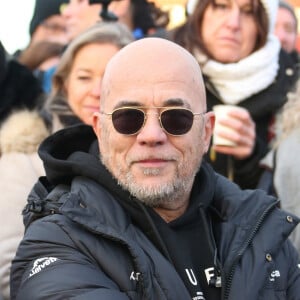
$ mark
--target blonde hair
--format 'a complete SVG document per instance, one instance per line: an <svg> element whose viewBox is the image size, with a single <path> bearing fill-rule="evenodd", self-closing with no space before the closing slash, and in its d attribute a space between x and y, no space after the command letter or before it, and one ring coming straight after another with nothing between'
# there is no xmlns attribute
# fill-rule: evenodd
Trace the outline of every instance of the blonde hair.
<svg viewBox="0 0 300 300"><path fill-rule="evenodd" d="M70 73L73 62L76 55L79 50L84 46L94 43L104 44L108 43L116 46L120 49L128 44L134 40L132 34L128 28L124 25L118 22L100 22L95 25L91 27L75 38L68 46L61 57L58 65L52 80L52 86L51 93L47 101L46 107L50 107L53 101L58 98L67 102L67 97L64 86L67 79Z"/></svg>
<svg viewBox="0 0 300 300"><path fill-rule="evenodd" d="M300 80L298 80L296 86L295 91L288 94L288 99L276 121L276 133L277 139L276 137L275 147L277 147L279 143L287 137L295 128L300 127Z"/></svg>

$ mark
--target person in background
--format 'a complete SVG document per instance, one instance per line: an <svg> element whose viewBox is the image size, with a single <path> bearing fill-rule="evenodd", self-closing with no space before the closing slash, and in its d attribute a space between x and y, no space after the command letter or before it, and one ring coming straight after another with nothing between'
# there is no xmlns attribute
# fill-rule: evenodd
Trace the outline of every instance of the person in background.
<svg viewBox="0 0 300 300"><path fill-rule="evenodd" d="M149 36L156 36L165 37L165 31L169 22L169 17L168 12L165 12L158 7L154 2L147 0L122 0L120 1L112 1L108 8L118 17L119 21L127 25L129 29L133 32L134 37L137 39Z"/></svg>
<svg viewBox="0 0 300 300"><path fill-rule="evenodd" d="M135 39L141 38L150 35L165 37L165 29L169 21L168 13L162 11L152 2L148 2L148 0L124 0L120 1L112 1L109 6L109 12L114 14L116 18L130 29ZM73 39L79 34L101 20L100 14L102 10L102 6L98 0L69 0L68 3L62 11L62 15L66 21L66 32L69 40ZM49 91L51 84L51 79L55 70L56 66L53 66L46 74L45 90ZM111 20L102 20L106 22Z"/></svg>
<svg viewBox="0 0 300 300"><path fill-rule="evenodd" d="M153 3L146 0L124 0L120 1L111 1L108 7L109 11L113 13L121 23L125 24L133 33L133 34L136 39L153 34L158 34L162 35L169 21L168 14L162 11ZM69 0L69 3L64 10L62 14L67 19L67 32L70 39L72 39L84 30L100 20L100 14L102 6L97 0Z"/></svg>
<svg viewBox="0 0 300 300"><path fill-rule="evenodd" d="M2 154L0 161L0 184L2 201L0 211L4 225L0 230L0 291L4 292L5 300L9 298L9 278L11 262L15 254L16 248L22 237L24 232L21 213L25 205L25 199L39 176L44 175L43 165L37 154L37 147L49 134L65 127L80 123L92 125L92 114L99 109L100 85L105 67L110 58L124 46L133 41L130 31L123 25L119 23L99 23L80 35L72 41L62 56L54 76L53 90L42 111L32 111L24 110L13 113L9 116L0 129L0 150Z"/></svg>
<svg viewBox="0 0 300 300"><path fill-rule="evenodd" d="M46 111L57 112L57 114L52 116L52 121L55 131L66 126L65 122L72 116L76 115L79 120L87 124L92 125L92 119L93 113L99 109L100 86L105 67L111 57L124 46L133 41L133 36L125 25L119 23L103 22L99 22L85 31L85 34L81 34L72 41L62 56L53 79L53 90L45 106Z"/></svg>
<svg viewBox="0 0 300 300"><path fill-rule="evenodd" d="M276 196L280 199L280 206L284 209L293 213L298 216L300 216L300 208L299 169L300 162L298 153L300 149L300 81L298 79L296 91L289 94L289 100L284 106L282 111L276 121L276 131L278 132L277 137L273 145L272 149L261 162L262 167L266 169L266 175L268 174L272 176L264 177L271 179L267 184L261 179L259 187L266 190L269 193ZM298 251L300 254L300 228L299 225L290 237Z"/></svg>
<svg viewBox="0 0 300 300"><path fill-rule="evenodd" d="M24 216L26 231L13 262L11 281L12 299L95 299L212 299L299 299L300 289L299 256L287 237L300 220L277 208L277 200L261 191L243 191L235 184L215 172L202 158L208 150L214 123L214 112L207 111L205 89L199 64L191 54L180 46L165 39L149 37L135 41L119 51L108 63L102 80L100 102L100 110L94 114L93 127L82 125L64 129L45 140L38 151L44 163L46 176L35 185L29 197Z"/></svg>
<svg viewBox="0 0 300 300"><path fill-rule="evenodd" d="M32 18L30 22L29 30L31 38L30 43L36 43L41 41L45 41L56 42L64 45L69 41L66 37L66 26L65 21L61 14L68 0L36 0L33 14Z"/></svg>
<svg viewBox="0 0 300 300"><path fill-rule="evenodd" d="M15 58L21 63L28 67L40 80L43 88L46 93L49 93L51 88L51 79L53 70L52 67L57 64L64 49L69 40L66 33L66 23L65 18L60 14L68 0L36 0L33 15L29 26L30 38L29 45L24 50L18 51L14 54Z"/></svg>
<svg viewBox="0 0 300 300"><path fill-rule="evenodd" d="M298 21L293 7L287 2L283 0L280 0L276 19L274 33L279 38L282 48L289 53L297 52L296 47L297 38L298 34Z"/></svg>
<svg viewBox="0 0 300 300"><path fill-rule="evenodd" d="M189 13L186 23L171 32L169 38L184 47L194 55L202 68L206 87L208 108L209 109L218 104L233 105L245 108L244 113L232 113L221 123L231 129L230 133L224 131L217 133L237 145L233 147L213 145L210 149L210 155L205 157L217 171L231 179L243 188L255 188L263 171L259 167L259 161L269 151L269 144L272 138L272 126L274 117L286 101L286 95L293 88L298 75L294 61L284 52L280 50L280 43L273 33L278 4L278 0L194 0L188 5Z"/></svg>

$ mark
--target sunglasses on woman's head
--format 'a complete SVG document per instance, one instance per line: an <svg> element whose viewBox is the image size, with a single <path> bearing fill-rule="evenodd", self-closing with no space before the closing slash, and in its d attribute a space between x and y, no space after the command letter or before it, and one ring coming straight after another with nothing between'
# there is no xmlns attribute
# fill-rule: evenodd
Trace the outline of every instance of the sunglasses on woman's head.
<svg viewBox="0 0 300 300"><path fill-rule="evenodd" d="M122 134L127 135L133 135L138 133L143 127L145 123L147 118L147 114L144 110L152 108L162 110L157 114L160 124L160 125L165 132L171 135L176 136L184 135L191 129L193 124L194 116L198 115L202 115L205 113L194 113L190 110L186 108L178 107L123 107L116 109L110 113L101 112L102 114L111 116L113 125L116 131Z"/></svg>

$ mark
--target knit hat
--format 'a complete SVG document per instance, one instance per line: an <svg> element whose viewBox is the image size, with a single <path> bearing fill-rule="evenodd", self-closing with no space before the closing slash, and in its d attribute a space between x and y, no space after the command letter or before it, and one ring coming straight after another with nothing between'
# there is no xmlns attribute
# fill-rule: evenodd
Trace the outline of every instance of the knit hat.
<svg viewBox="0 0 300 300"><path fill-rule="evenodd" d="M68 0L36 0L35 5L34 12L31 20L29 29L30 35L32 35L38 26L45 20L53 15L61 14L60 13L61 7L63 3L68 3Z"/></svg>
<svg viewBox="0 0 300 300"><path fill-rule="evenodd" d="M279 0L260 0L265 9L269 19L269 33L272 33L274 28L277 12L278 8L278 4ZM186 8L187 14L192 14L199 0L188 0Z"/></svg>

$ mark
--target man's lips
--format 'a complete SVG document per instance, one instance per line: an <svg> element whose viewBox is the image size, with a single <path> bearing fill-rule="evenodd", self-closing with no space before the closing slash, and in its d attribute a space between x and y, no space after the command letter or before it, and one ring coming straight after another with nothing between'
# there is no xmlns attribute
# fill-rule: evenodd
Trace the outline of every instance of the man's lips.
<svg viewBox="0 0 300 300"><path fill-rule="evenodd" d="M139 160L134 162L134 164L144 167L153 167L157 168L158 167L162 167L168 163L170 163L170 160L155 158L148 158L150 159L145 159Z"/></svg>
<svg viewBox="0 0 300 300"><path fill-rule="evenodd" d="M156 162L166 162L166 160L164 159L142 159L144 160L140 160L137 162L144 163L151 162L149 163L153 162L155 163Z"/></svg>

